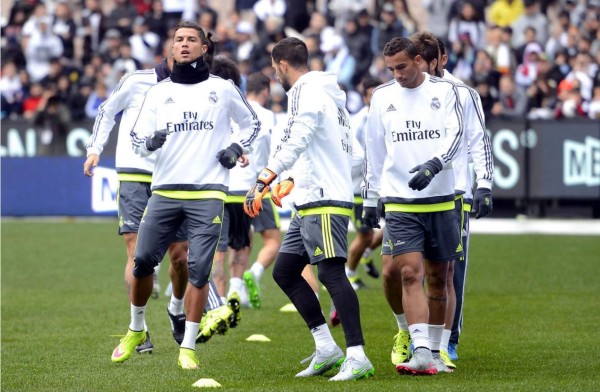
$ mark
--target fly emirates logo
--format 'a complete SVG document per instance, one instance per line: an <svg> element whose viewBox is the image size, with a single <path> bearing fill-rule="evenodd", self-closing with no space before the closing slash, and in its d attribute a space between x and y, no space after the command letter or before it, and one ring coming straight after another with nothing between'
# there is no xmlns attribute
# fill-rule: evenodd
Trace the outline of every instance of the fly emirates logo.
<svg viewBox="0 0 600 392"><path fill-rule="evenodd" d="M406 131L402 132L392 131L391 134L392 142L398 142L415 141L422 140L439 139L441 136L441 131L437 129L434 130L430 129L421 129L421 121L416 121L409 120L405 121Z"/></svg>
<svg viewBox="0 0 600 392"><path fill-rule="evenodd" d="M196 112L187 111L183 113L183 122L166 122L166 128L168 133L191 131L206 130L213 130L214 126L214 121L198 121L198 113Z"/></svg>

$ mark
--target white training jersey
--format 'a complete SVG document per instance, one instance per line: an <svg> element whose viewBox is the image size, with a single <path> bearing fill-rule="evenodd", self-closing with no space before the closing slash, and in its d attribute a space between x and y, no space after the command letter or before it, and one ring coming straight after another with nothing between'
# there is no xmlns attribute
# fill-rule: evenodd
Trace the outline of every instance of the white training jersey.
<svg viewBox="0 0 600 392"><path fill-rule="evenodd" d="M298 210L321 206L339 206L352 209L353 199L351 171L352 159L352 139L348 113L345 107L345 93L339 89L336 75L331 73L317 72L308 72L300 77L288 92L288 115L287 124L278 143L269 160L267 168L277 174L281 174L284 170L292 168L295 185L290 197Z"/></svg>
<svg viewBox="0 0 600 392"><path fill-rule="evenodd" d="M247 152L251 144L257 136L260 129L260 123L256 114L239 89L231 82L211 74L207 80L194 84L186 84L174 83L169 77L148 90L138 118L133 127L131 134L134 151L143 156L156 154L156 162L152 185L152 190L172 190L183 191L216 190L226 191L229 183L229 171L220 164L216 156L219 151L229 146L232 142L240 145ZM144 142L157 130L166 130L168 134L165 144L154 152L148 151ZM240 129L236 135L231 135L231 119L239 125Z"/></svg>
<svg viewBox="0 0 600 392"><path fill-rule="evenodd" d="M353 132L352 176L353 186L353 192L355 196L360 196L364 182L365 158L365 139L364 141L365 129L369 110L368 106L363 106L355 115L351 117L351 128Z"/></svg>
<svg viewBox="0 0 600 392"><path fill-rule="evenodd" d="M451 168L451 164L456 155L463 137L463 127L462 110L456 87L452 82L425 74L425 78L422 84L412 89L402 87L394 80L376 88L373 92L367 123L365 138L366 142L367 162L365 206L376 206L380 196L384 203L407 204L435 204L454 200L454 178ZM443 170L435 176L427 187L420 191L411 189L407 184L416 173L408 173L411 169L435 157L443 164Z"/></svg>
<svg viewBox="0 0 600 392"><path fill-rule="evenodd" d="M271 135L275 127L275 116L273 112L263 107L258 103L254 101L248 101L256 113L261 124L261 130L251 146L249 156L249 165L243 168L237 165L230 171L229 193L242 192L245 194L256 182L258 175L262 169L266 167L269 157L271 141ZM232 124L233 128L237 129L237 124Z"/></svg>
<svg viewBox="0 0 600 392"><path fill-rule="evenodd" d="M463 194L466 199L473 199L472 190L473 186L468 165L471 160L474 164L478 187L492 189L493 173L493 159L489 137L486 130L485 122L485 118L479 94L472 88L468 86L449 72L444 70L443 78L451 81L455 83L457 87L463 108L464 121L465 125L464 129L465 133L457 158L453 163L453 167L455 179L455 188L458 194Z"/></svg>
<svg viewBox="0 0 600 392"><path fill-rule="evenodd" d="M155 69L137 71L126 74L110 95L100 106L87 147L87 155L96 154L101 155L115 124L115 117L122 111L121 121L119 127L116 151L116 169L118 173L137 173L152 174L154 168L155 156L141 157L132 151L130 133L144 99L144 95L150 87L158 83L158 77Z"/></svg>

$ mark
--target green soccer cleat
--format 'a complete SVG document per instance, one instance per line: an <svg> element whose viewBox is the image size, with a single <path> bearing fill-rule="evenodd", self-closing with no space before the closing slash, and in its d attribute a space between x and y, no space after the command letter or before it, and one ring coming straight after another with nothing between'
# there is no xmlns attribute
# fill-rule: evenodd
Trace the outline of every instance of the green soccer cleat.
<svg viewBox="0 0 600 392"><path fill-rule="evenodd" d="M243 280L248 290L250 303L253 308L256 309L260 308L261 306L260 287L252 272L248 270L243 273Z"/></svg>
<svg viewBox="0 0 600 392"><path fill-rule="evenodd" d="M456 366L452 361L449 355L448 351L442 350L440 350L440 358L444 364L450 371L454 371L456 368Z"/></svg>
<svg viewBox="0 0 600 392"><path fill-rule="evenodd" d="M401 330L394 336L394 343L391 354L391 359L392 363L396 366L402 363L408 362L410 355L409 349L411 340L409 331Z"/></svg>
<svg viewBox="0 0 600 392"><path fill-rule="evenodd" d="M329 381L343 381L358 380L368 378L373 376L375 372L374 366L372 364L366 356L363 360L357 360L359 359L349 357L342 363L340 371L337 375L329 379Z"/></svg>
<svg viewBox="0 0 600 392"><path fill-rule="evenodd" d="M133 331L129 329L128 330L127 334L121 339L119 344L114 350L111 357L111 361L115 363L121 363L129 359L135 348L145 342L147 337L146 331Z"/></svg>
<svg viewBox="0 0 600 392"><path fill-rule="evenodd" d="M200 328L196 339L196 343L204 343L211 339L210 338L216 334L223 334L227 333L229 320L233 312L227 305L224 305L208 312L204 315L200 324Z"/></svg>
<svg viewBox="0 0 600 392"><path fill-rule="evenodd" d="M303 363L310 361L309 367L295 375L298 377L307 377L320 375L332 369L339 368L345 359L343 351L337 345L329 352L316 352L310 357L300 362Z"/></svg>
<svg viewBox="0 0 600 392"><path fill-rule="evenodd" d="M195 370L199 368L199 361L196 355L194 350L185 348L180 348L180 351L178 359L178 364L182 369L191 370Z"/></svg>
<svg viewBox="0 0 600 392"><path fill-rule="evenodd" d="M236 292L232 292L227 299L227 303L229 307L233 312L229 319L229 327L234 328L240 324L242 318L241 309L241 301L239 296Z"/></svg>

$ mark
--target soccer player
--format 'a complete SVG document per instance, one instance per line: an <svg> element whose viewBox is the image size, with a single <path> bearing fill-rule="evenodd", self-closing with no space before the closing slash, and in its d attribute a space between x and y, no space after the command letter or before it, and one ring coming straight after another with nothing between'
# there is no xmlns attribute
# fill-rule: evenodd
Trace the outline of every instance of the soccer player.
<svg viewBox="0 0 600 392"><path fill-rule="evenodd" d="M180 349L178 364L184 369L197 369L200 364L195 352L196 340L208 293L208 284L214 253L220 236L224 202L228 181L228 172L251 144L260 129L256 115L239 90L231 82L209 75L209 69L202 56L207 50L207 39L203 31L196 23L183 21L176 26L172 48L174 60L171 76L148 90L131 134L134 151L143 156L157 154L152 186L152 194L140 225L135 253L131 295L131 320L127 334L113 352L111 361L121 363L128 359L136 346L147 339L143 328L147 303L152 287L152 271L162 258L177 229L186 217L188 222L189 244L188 266L189 280L185 295L185 333ZM231 118L240 125L239 133L231 136L230 125Z"/></svg>
<svg viewBox="0 0 600 392"><path fill-rule="evenodd" d="M295 186L292 192L293 206L296 211L278 254L273 271L274 280L288 296L306 323L314 338L316 349L309 366L295 376L300 377L320 375L341 364L341 371L329 380L336 381L366 378L374 375L374 368L364 351L358 299L344 272L347 253L347 230L353 204L351 171L352 155L352 139L348 113L345 107L345 95L337 84L336 75L308 71L308 51L304 42L295 38L284 38L272 48L272 65L281 84L289 97L287 126L280 142L254 185L246 194L245 210L252 218L260 213L263 197L276 177L285 170L293 168ZM301 273L309 263L317 265L319 279L327 289L341 318L346 341L346 357L332 336L316 297Z"/></svg>
<svg viewBox="0 0 600 392"><path fill-rule="evenodd" d="M450 80L456 83L464 110L465 128L465 136L460 151L459 160L453 165L453 169L456 181L456 207L457 219L461 227L463 256L455 262L449 273L452 278L452 287L455 293L454 297L449 291L449 303L441 346L441 356L447 366L453 366L452 360L458 359L456 348L458 344L463 321L464 288L468 263L468 248L470 241L469 213L473 210L477 219L485 217L491 213L493 208L492 194L493 174L493 159L489 137L486 131L484 114L480 98L477 92L445 69L447 58L444 42L429 33L421 33L414 38L422 44L423 52L427 51L431 53L424 59L429 65L427 72L435 72L443 78ZM473 162L477 186L474 196L472 192L473 185L468 167L468 162ZM435 43L437 43L439 58L433 59Z"/></svg>
<svg viewBox="0 0 600 392"><path fill-rule="evenodd" d="M441 362L439 355L439 346L443 329L447 297L446 281L449 262L461 256L459 229L454 218L454 178L450 168L463 135L462 124L462 110L454 84L421 72L419 66L422 60L414 44L406 38L394 38L385 45L383 54L386 66L393 74L393 80L375 89L372 96L365 137L367 164L363 221L370 227L379 227L379 212L377 207L380 197L385 209L386 229L392 262L383 264L384 293L395 315L405 314L411 338L415 348L411 360L396 365L397 371L402 374L437 374L437 362ZM425 276L428 289L427 298L422 283Z"/></svg>
<svg viewBox="0 0 600 392"><path fill-rule="evenodd" d="M149 88L169 76L172 65L172 56L157 64L153 69L136 71L125 75L106 101L101 105L87 147L87 158L84 164L84 174L91 177L115 123L115 118L118 113L123 112L120 123L116 153L116 167L119 179L118 198L119 232L124 238L127 252L127 259L124 276L128 295L131 289L132 272L134 263L133 258L140 221L151 193L150 186L155 161L154 157L142 158L135 154L131 148L129 132L138 114L144 95ZM169 274L174 288L167 310L171 322L174 339L182 341L185 325L185 317L183 313L183 298L188 275L187 268L187 227L183 225L169 248L170 263ZM148 339L135 349L140 352L153 352L153 346L148 333ZM157 291L157 265L153 280L153 297Z"/></svg>

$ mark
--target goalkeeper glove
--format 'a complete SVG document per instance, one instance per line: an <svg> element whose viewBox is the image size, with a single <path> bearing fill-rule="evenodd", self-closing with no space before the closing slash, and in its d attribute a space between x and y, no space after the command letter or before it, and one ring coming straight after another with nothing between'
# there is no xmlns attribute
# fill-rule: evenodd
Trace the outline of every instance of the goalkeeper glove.
<svg viewBox="0 0 600 392"><path fill-rule="evenodd" d="M474 204L473 202L474 211L472 212L476 213L476 219L485 217L491 213L493 208L493 203L491 189L483 188L477 188L474 195Z"/></svg>
<svg viewBox="0 0 600 392"><path fill-rule="evenodd" d="M442 170L443 166L439 159L437 157L428 161L421 165L419 165L410 170L409 173L418 173L413 176L413 178L409 181L408 185L411 189L420 191L426 188L429 184L435 175Z"/></svg>
<svg viewBox="0 0 600 392"><path fill-rule="evenodd" d="M165 130L156 130L153 135L147 138L146 137L145 143L146 149L149 151L154 151L162 147L166 141L167 137L167 131Z"/></svg>
<svg viewBox="0 0 600 392"><path fill-rule="evenodd" d="M252 218L257 217L262 208L262 199L269 190L269 185L277 176L277 175L265 167L259 175L256 182L252 188L247 192L244 203L244 212Z"/></svg>
<svg viewBox="0 0 600 392"><path fill-rule="evenodd" d="M378 207L363 207L363 213L362 218L363 222L367 227L372 228L382 228L379 224L380 216L380 211Z"/></svg>
<svg viewBox="0 0 600 392"><path fill-rule="evenodd" d="M294 179L290 177L289 178L279 183L274 186L271 192L271 198L277 207L282 207L281 199L290 194L294 187Z"/></svg>
<svg viewBox="0 0 600 392"><path fill-rule="evenodd" d="M242 147L235 143L233 143L228 147L221 150L217 153L216 158L220 161L221 165L228 169L232 169L236 164L237 159L244 153Z"/></svg>

